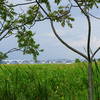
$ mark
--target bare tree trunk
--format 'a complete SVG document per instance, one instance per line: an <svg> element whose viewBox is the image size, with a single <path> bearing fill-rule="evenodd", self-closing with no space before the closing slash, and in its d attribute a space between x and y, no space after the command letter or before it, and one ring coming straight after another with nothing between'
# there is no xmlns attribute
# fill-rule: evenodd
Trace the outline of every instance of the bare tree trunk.
<svg viewBox="0 0 100 100"><path fill-rule="evenodd" d="M93 100L94 95L93 97L94 94L93 93L93 75L92 62L88 62L88 100Z"/></svg>

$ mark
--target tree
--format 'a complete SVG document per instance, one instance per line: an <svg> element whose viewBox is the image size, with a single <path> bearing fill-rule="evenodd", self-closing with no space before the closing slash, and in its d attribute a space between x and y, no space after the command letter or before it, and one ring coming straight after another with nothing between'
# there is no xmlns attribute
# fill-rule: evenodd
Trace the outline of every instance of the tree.
<svg viewBox="0 0 100 100"><path fill-rule="evenodd" d="M19 48L12 48L6 52L0 52L0 60L6 59L7 58L9 53L16 51L22 51L24 55L25 54L29 54L33 55L34 60L36 60L37 56L38 54L39 56L39 52L43 50L40 50L39 48L39 44L36 43L33 37L34 37L35 33L32 32L31 28L33 24L33 20L35 19L39 20L37 19L41 18L40 13L37 13L39 8L37 7L39 6L35 5L32 7L30 7L30 10L25 14L24 12L20 11L21 12L15 11L15 7L19 5L10 4L7 0L0 0L0 41L4 40L4 39L8 38L13 35L14 35L16 39L17 37L18 47ZM33 3L34 5L34 2L30 2Z"/></svg>
<svg viewBox="0 0 100 100"><path fill-rule="evenodd" d="M60 42L68 48L74 52L78 54L87 60L88 64L88 100L92 100L94 99L93 86L93 75L92 62L96 53L100 50L100 47L96 49L94 53L91 52L91 44L90 46L91 40L91 17L93 17L97 19L100 19L100 18L96 17L96 16L91 14L89 11L95 7L99 8L98 3L99 5L100 1L98 0L68 0L66 4L67 5L61 5L61 1L63 0L53 0L57 5L57 9L55 10L52 9L52 5L50 5L50 1L48 0L35 0L36 4L41 12L42 17L38 20L41 21L43 21L49 19L51 24L51 29L52 27L53 32ZM75 18L71 17L71 12L72 8L73 8L75 7L79 8L82 14L86 17L88 24L88 33L87 42L87 46L86 50L87 54L84 54L78 50L74 48L63 40L59 35L56 30L55 25L54 27L54 22L56 22L60 23L63 27L67 24L68 26L72 28L72 26L71 22L75 20L73 19ZM45 4L45 8L44 6Z"/></svg>
<svg viewBox="0 0 100 100"><path fill-rule="evenodd" d="M94 15L92 15L89 11L95 7L96 7L99 9L98 3L99 5L100 1L98 0L68 0L66 4L62 5L61 4L62 0L53 0L56 5L56 10L53 10L51 3L50 5L50 0L33 0L35 1L30 0L26 3L18 4L12 5L14 4L8 4L5 0L1 0L0 3L1 10L2 8L0 15L1 13L1 30L0 34L2 35L0 40L1 40L10 36L15 33L17 34L15 35L18 39L18 46L19 46L18 50L22 50L24 53L25 54L33 54L34 57L36 58L36 57L39 53L38 47L40 46L38 45L37 45L32 37L33 35L32 31L30 30L28 30L36 24L36 22L47 20L49 20L52 28L53 32L57 38L63 45L79 55L86 59L88 63L88 100L93 100L94 96L93 89L93 75L92 62L96 53L100 50L100 47L95 50L96 51L92 53L91 47L90 42L91 44L91 17L93 17L97 19L100 19ZM76 8L74 7L79 8L79 9L84 16L86 17L88 24L88 33L87 42L87 46L86 50L87 54L84 54L78 50L74 48L63 40L56 31L56 29L54 25L54 22L60 23L63 28L66 24L71 28L72 28L72 21L76 20L71 16L71 12L72 8ZM15 7L21 5L26 5L28 4L32 4L29 8L26 13L22 14L15 13L14 10ZM13 50L12 48L11 53ZM29 41L29 43L26 42ZM28 29L27 27L28 25ZM15 52L15 49L14 50Z"/></svg>
<svg viewBox="0 0 100 100"><path fill-rule="evenodd" d="M76 58L75 61L75 63L77 63L81 62L80 59Z"/></svg>

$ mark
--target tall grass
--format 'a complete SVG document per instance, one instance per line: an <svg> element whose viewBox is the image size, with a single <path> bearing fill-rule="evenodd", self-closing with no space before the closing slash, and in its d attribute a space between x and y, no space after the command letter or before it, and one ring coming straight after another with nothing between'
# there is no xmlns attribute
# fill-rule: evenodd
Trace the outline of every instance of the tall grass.
<svg viewBox="0 0 100 100"><path fill-rule="evenodd" d="M87 100L87 86L88 88L87 81L87 68L84 64L80 63L76 64L71 64L67 65L63 64L45 64L37 65L39 64L31 65L0 65L0 100ZM94 66L94 72L95 78L94 76L95 96L95 100L100 100L99 96L97 96L97 90L98 91L100 91L100 78L99 75L97 78L96 70ZM100 92L99 93L98 95L100 95Z"/></svg>

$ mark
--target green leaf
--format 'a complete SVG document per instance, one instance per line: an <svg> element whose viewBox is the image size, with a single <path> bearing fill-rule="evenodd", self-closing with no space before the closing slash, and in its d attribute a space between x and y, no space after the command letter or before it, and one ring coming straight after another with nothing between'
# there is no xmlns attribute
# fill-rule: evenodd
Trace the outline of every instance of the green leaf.
<svg viewBox="0 0 100 100"><path fill-rule="evenodd" d="M0 53L0 61L5 59L9 57L5 54L6 53L1 52Z"/></svg>
<svg viewBox="0 0 100 100"><path fill-rule="evenodd" d="M58 5L61 1L62 0L55 0L55 3Z"/></svg>

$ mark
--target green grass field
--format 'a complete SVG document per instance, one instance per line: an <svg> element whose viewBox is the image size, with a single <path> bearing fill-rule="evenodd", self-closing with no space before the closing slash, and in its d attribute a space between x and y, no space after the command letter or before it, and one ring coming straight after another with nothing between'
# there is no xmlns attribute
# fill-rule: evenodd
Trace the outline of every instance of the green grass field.
<svg viewBox="0 0 100 100"><path fill-rule="evenodd" d="M88 87L87 80L87 68L86 64L78 63L74 64L66 64L68 65L62 64L45 64L23 65L0 65L0 100L87 100L87 92L88 94L87 87ZM93 100L100 100L100 72L99 75L94 66L94 83L95 89L94 88L95 95L95 99ZM100 66L99 69L100 71Z"/></svg>

